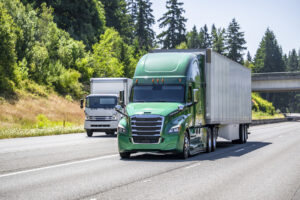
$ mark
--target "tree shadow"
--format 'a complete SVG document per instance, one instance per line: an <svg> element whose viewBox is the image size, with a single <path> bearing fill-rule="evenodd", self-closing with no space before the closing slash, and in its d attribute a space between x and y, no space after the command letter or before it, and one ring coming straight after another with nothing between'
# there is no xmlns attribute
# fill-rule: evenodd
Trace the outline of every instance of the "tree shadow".
<svg viewBox="0 0 300 200"><path fill-rule="evenodd" d="M263 142L248 142L245 144L232 144L232 142L223 142L223 141L217 143L217 150L213 152L209 153L200 153L193 156L185 160L181 159L176 155L172 154L152 153L144 153L132 154L130 159L123 159L126 161L133 161L154 162L175 162L198 161L202 161L208 160L212 161L231 157L239 157L249 153L265 147L266 146L271 144L273 143Z"/></svg>

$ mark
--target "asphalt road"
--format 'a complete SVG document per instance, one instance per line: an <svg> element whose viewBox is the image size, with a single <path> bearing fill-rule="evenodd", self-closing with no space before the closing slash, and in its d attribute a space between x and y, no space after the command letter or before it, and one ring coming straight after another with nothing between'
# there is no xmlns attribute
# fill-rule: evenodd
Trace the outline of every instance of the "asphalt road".
<svg viewBox="0 0 300 200"><path fill-rule="evenodd" d="M128 160L120 160L117 150L116 138L99 133L97 137L89 138L84 134L77 134L0 140L0 199L93 199L170 199L174 200L191 199L225 199L300 200L300 122L287 122L283 123L255 126L250 129L251 133L247 144L234 144L219 140L217 151L208 154L204 153L192 157L187 160L181 160L169 155L137 154Z"/></svg>

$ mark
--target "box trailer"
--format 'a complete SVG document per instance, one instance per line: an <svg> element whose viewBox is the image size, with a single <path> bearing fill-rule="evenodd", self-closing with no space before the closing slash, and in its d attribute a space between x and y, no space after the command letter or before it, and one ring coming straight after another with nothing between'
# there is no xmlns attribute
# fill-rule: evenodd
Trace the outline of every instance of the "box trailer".
<svg viewBox="0 0 300 200"><path fill-rule="evenodd" d="M117 105L120 92L125 95L123 96L126 105L128 102L130 89L132 84L132 79L124 78L90 78L90 94L86 97L85 110L85 114L86 118L85 120L84 127L89 137L93 136L93 132L104 132L107 134L114 134L117 129L118 123L121 117L119 113L114 110L115 106ZM80 106L83 107L83 105Z"/></svg>
<svg viewBox="0 0 300 200"><path fill-rule="evenodd" d="M129 103L123 113L118 106L116 109L124 115L118 126L118 143L120 156L123 158L129 158L131 153L146 151L173 152L178 154L185 158L192 154L205 151L208 152L215 150L217 138L221 137L234 142L245 143L248 137L248 128L251 121L251 70L209 49L199 50L162 50L147 54L141 58L136 68Z"/></svg>

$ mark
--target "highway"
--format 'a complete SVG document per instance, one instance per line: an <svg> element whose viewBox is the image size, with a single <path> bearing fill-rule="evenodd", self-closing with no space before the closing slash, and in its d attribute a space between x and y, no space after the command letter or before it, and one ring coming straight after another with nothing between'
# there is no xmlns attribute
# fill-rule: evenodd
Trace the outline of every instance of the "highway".
<svg viewBox="0 0 300 200"><path fill-rule="evenodd" d="M300 122L285 122L281 123L256 126L250 127L249 141L245 144L236 144L223 140L218 140L217 149L214 153L202 153L185 160L179 159L172 155L152 154L134 154L130 160L121 160L118 154L116 137L110 137L100 133L89 139L84 133L55 136L9 139L0 140L0 199L83 199L92 200L115 199L170 199L174 200L191 199L223 199L300 200Z"/></svg>

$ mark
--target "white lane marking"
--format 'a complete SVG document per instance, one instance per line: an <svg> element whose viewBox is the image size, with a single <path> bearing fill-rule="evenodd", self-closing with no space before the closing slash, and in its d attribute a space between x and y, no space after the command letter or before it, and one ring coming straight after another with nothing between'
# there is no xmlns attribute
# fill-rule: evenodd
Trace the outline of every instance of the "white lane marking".
<svg viewBox="0 0 300 200"><path fill-rule="evenodd" d="M151 182L151 180L149 179L145 180L144 179L143 183Z"/></svg>
<svg viewBox="0 0 300 200"><path fill-rule="evenodd" d="M119 155L120 154L115 154L111 155L104 156L88 159L77 161L66 163L54 165L50 165L50 166L43 167L27 170L21 171L5 174L0 175L0 178L16 175L21 174L32 172L39 171L43 170L50 169L58 167L61 167L70 165L82 163L89 162L97 160L101 160L103 159L115 157Z"/></svg>
<svg viewBox="0 0 300 200"><path fill-rule="evenodd" d="M185 167L185 169L188 169L196 167L201 165L201 163L196 163L198 164L195 164Z"/></svg>
<svg viewBox="0 0 300 200"><path fill-rule="evenodd" d="M244 148L240 149L239 149L234 152L239 152L244 150Z"/></svg>

